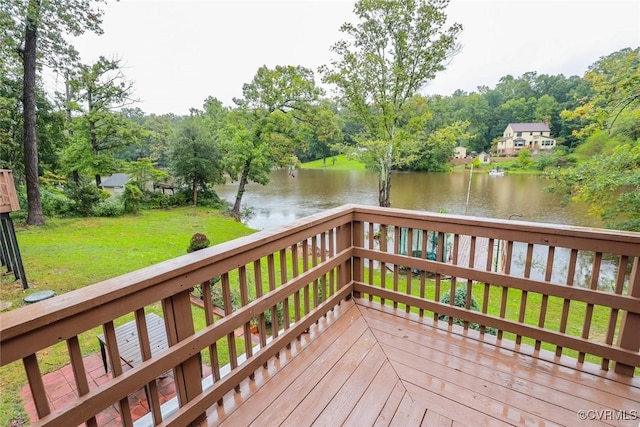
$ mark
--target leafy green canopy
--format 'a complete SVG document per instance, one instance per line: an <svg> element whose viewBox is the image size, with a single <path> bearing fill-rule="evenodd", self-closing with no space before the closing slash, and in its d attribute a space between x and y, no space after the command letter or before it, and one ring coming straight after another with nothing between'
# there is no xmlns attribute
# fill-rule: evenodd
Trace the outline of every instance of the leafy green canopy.
<svg viewBox="0 0 640 427"><path fill-rule="evenodd" d="M346 23L339 29L348 37L336 43L331 50L338 56L330 65L321 67L324 82L336 86L342 103L354 115L365 130L358 140L363 149L369 153L366 157L367 164L379 174L379 205L390 206L391 167L400 159L398 146L407 143L406 133L399 132L400 122L408 100L445 68L446 62L457 51L456 38L462 29L458 23L445 28L446 18L444 11L449 2L445 0L362 0L356 3L354 12L359 20L357 24Z"/></svg>

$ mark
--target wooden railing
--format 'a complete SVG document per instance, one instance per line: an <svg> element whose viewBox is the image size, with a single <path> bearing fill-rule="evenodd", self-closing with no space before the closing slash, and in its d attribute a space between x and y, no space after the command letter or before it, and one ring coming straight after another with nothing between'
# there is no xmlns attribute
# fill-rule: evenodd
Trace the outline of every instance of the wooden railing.
<svg viewBox="0 0 640 427"><path fill-rule="evenodd" d="M614 360L616 371L629 377L640 364L640 266L640 234L627 233L356 206L346 206L304 219L279 230L257 233L0 315L0 362L2 366L22 360L41 425L96 425L96 414L117 403L125 425L134 425L127 397L145 387L154 425L185 425L199 420L210 406L221 404L223 397L300 336L322 316L352 294L366 305L379 303L464 333L475 328L478 338L499 345L531 346L534 352L550 352L555 357L575 356L577 367L586 359L598 361L604 373ZM80 397L62 409L52 410L43 385L41 353L64 340ZM113 378L97 388L90 388L83 360L83 345L103 332ZM117 326L134 318L143 362L126 371L122 369L116 336ZM155 379L172 370L180 408L171 415L163 415ZM158 354L151 352L145 313L160 313L165 323L169 348ZM211 381L203 388L201 362L211 366ZM248 338L253 324L259 329L259 344L255 347ZM203 311L192 306L193 288L202 299ZM462 307L451 297L449 303L440 301L447 293L464 297ZM226 316L214 319L213 301L222 306ZM241 330L246 340L238 342L235 332ZM202 327L197 327L197 316L204 318Z"/></svg>

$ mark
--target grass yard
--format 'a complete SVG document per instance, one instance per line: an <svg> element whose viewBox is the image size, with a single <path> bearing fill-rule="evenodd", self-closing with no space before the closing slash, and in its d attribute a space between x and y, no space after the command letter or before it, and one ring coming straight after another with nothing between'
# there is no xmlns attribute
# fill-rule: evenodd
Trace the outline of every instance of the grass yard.
<svg viewBox="0 0 640 427"><path fill-rule="evenodd" d="M365 164L356 160L351 159L344 155L338 155L327 158L325 163L322 158L314 161L303 163L301 166L302 169L319 169L342 170L365 170Z"/></svg>

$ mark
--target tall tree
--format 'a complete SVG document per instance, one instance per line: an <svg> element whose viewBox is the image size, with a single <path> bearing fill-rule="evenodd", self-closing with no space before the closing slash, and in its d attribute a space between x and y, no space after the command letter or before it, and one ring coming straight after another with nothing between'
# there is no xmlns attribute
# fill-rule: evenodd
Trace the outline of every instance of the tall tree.
<svg viewBox="0 0 640 427"><path fill-rule="evenodd" d="M312 70L299 66L277 66L273 69L264 66L259 68L251 83L243 85L243 98L233 100L239 106L231 116L225 151L225 168L231 179L238 182L238 190L232 212L235 217L239 218L242 198L248 182L252 181L265 185L269 182L269 174L274 167L287 165L291 160L293 153L293 143L295 139L296 115L304 115L312 104L317 101L322 92L315 84Z"/></svg>
<svg viewBox="0 0 640 427"><path fill-rule="evenodd" d="M170 144L169 161L173 174L177 179L191 190L193 207L198 205L198 195L201 190L207 189L208 185L225 183L221 161L221 152L217 135L207 123L207 120L200 111L192 110L191 116L184 119L176 131L175 138Z"/></svg>
<svg viewBox="0 0 640 427"><path fill-rule="evenodd" d="M67 34L77 36L88 30L101 34L101 23L102 11L93 4L104 3L103 0L17 0L0 2L0 13L3 24L0 28L0 34L3 41L1 49L5 52L18 54L22 62L23 74L23 92L22 96L23 108L24 158L28 208L27 223L31 225L44 225L38 178L38 148L36 128L36 80L38 67L37 58L45 58L50 66L56 66L63 62L68 62L74 52L63 37Z"/></svg>
<svg viewBox="0 0 640 427"><path fill-rule="evenodd" d="M379 189L379 206L390 207L391 169L398 160L398 148L405 134L398 131L399 119L403 115L406 102L430 81L435 78L436 73L445 69L446 62L456 51L456 38L462 29L458 23L447 28L445 10L449 0L361 0L356 3L354 11L359 20L356 24L346 23L339 29L348 37L332 46L332 51L339 57L328 66L320 67L324 82L336 85L342 101L364 126L365 134L360 137L359 143L369 151L369 166L378 173Z"/></svg>
<svg viewBox="0 0 640 427"><path fill-rule="evenodd" d="M139 123L142 119L138 116L143 112L130 109L121 109L136 102L132 94L133 90L132 83L126 79L121 69L121 61L101 57L93 65L80 65L78 73L68 82L72 92L73 104L80 115L73 123L74 129L72 142L66 151L67 155L77 154L71 157L71 163L93 174L98 187L101 182L101 175L112 173L115 167L114 150L137 143L143 134L143 129Z"/></svg>

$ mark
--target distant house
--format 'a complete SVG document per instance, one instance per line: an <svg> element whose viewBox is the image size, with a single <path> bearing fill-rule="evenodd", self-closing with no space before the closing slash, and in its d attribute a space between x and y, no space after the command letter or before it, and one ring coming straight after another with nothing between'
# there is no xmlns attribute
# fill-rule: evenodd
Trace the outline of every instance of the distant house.
<svg viewBox="0 0 640 427"><path fill-rule="evenodd" d="M129 181L129 175L122 173L117 173L108 177L101 181L100 188L108 192L112 195L119 195L123 193L125 184Z"/></svg>
<svg viewBox="0 0 640 427"><path fill-rule="evenodd" d="M479 154L478 154L477 158L478 158L481 164L490 164L491 161L490 156L489 154L483 151Z"/></svg>
<svg viewBox="0 0 640 427"><path fill-rule="evenodd" d="M548 122L542 123L510 123L503 133L503 137L498 141L497 148L497 153L510 155L517 154L523 149L528 149L533 152L546 151L552 150L556 145L556 140L551 137Z"/></svg>
<svg viewBox="0 0 640 427"><path fill-rule="evenodd" d="M466 147L456 147L455 150L454 158L458 159L462 159L466 158L467 154L467 150Z"/></svg>

